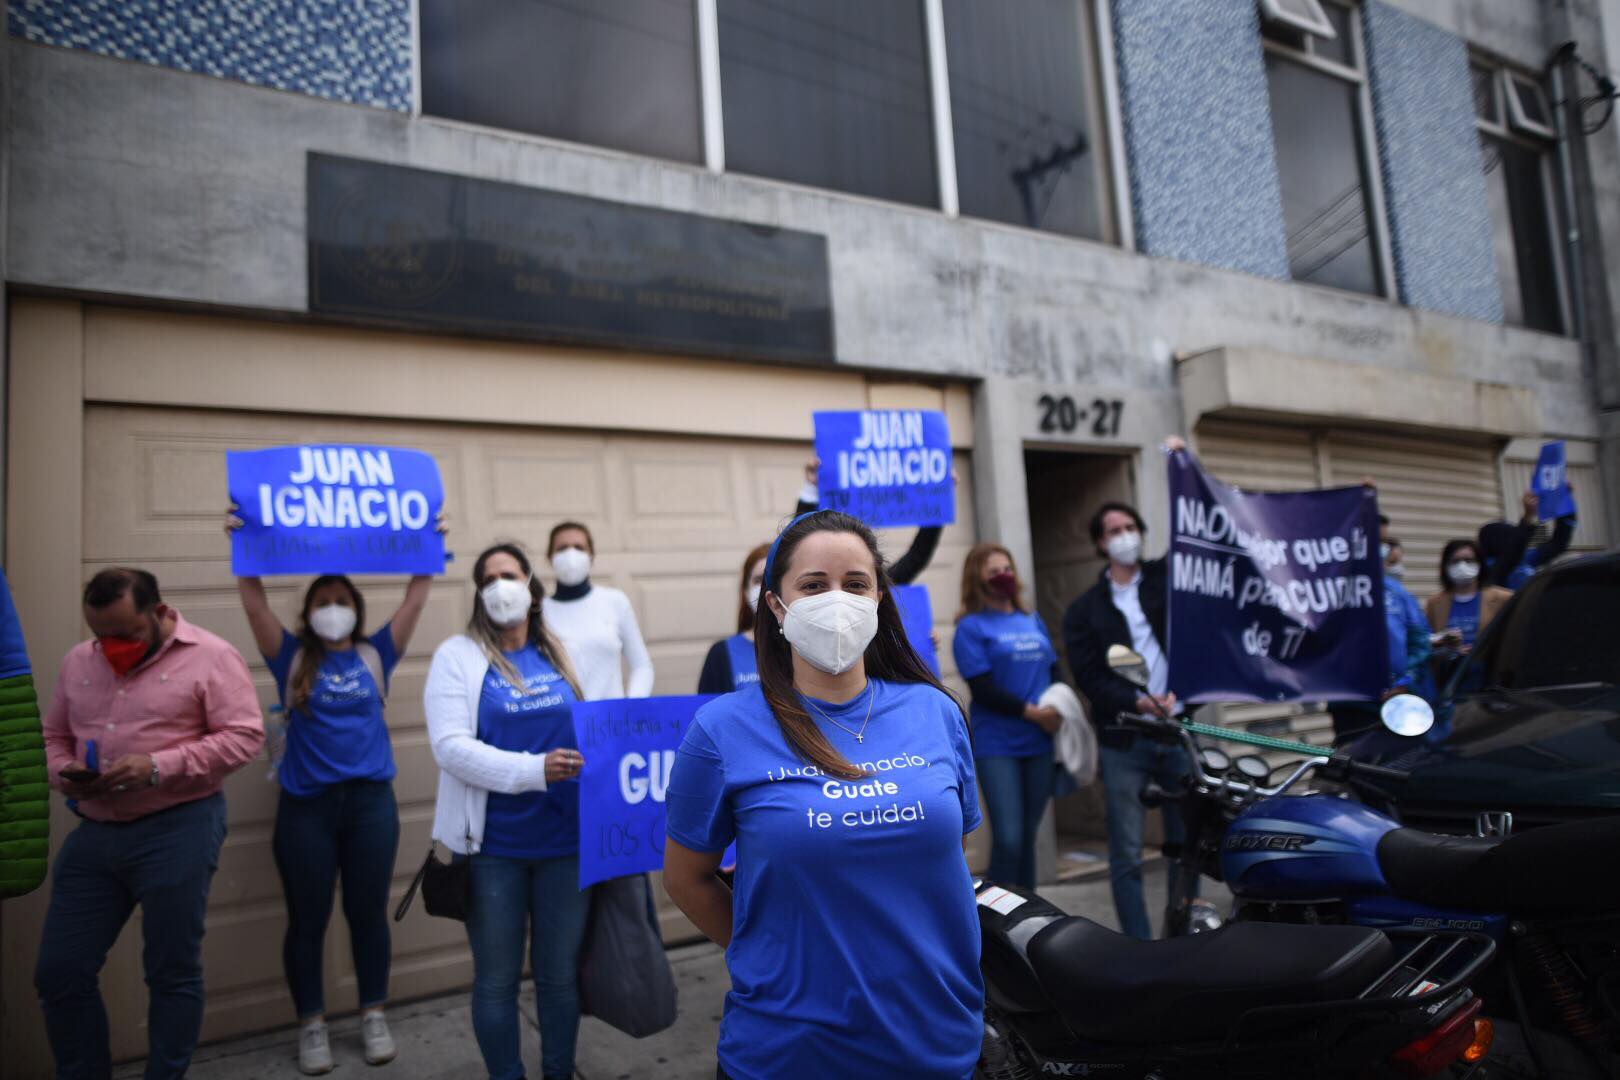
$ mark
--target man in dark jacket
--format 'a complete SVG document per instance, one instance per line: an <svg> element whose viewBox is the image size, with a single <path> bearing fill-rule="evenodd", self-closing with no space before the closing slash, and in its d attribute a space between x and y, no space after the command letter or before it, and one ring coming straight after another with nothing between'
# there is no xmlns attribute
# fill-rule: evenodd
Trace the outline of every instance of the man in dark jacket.
<svg viewBox="0 0 1620 1080"><path fill-rule="evenodd" d="M1109 564L1097 583L1070 605L1062 622L1068 657L1078 688L1088 699L1100 746L1100 770L1106 793L1110 876L1116 909L1123 931L1141 940L1153 937L1146 906L1142 874L1145 809L1139 795L1150 778L1171 789L1189 769L1184 747L1150 739L1117 724L1120 712L1178 712L1175 695L1168 689L1168 656L1166 651L1167 571L1165 559L1141 561L1145 524L1134 507L1110 501L1099 508L1090 521L1090 537ZM1113 643L1130 647L1146 661L1150 676L1146 691L1110 670L1106 652ZM1163 807L1166 846L1179 845L1185 837L1179 808L1172 803ZM1170 889L1179 889L1177 866L1170 864ZM1185 883L1185 894L1190 900L1196 880Z"/></svg>

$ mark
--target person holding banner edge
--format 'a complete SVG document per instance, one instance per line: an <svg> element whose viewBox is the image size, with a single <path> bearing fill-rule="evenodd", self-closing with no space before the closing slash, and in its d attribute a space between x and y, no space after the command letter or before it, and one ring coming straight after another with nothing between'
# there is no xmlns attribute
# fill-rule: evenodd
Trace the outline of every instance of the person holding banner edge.
<svg viewBox="0 0 1620 1080"><path fill-rule="evenodd" d="M428 734L440 775L432 835L469 866L470 892L467 931L475 965L471 1009L475 1037L491 1080L517 1080L524 1075L517 1001L527 933L541 1036L543 1076L548 1079L572 1076L580 1013L577 968L591 893L578 887L578 776L584 763L575 742L570 706L582 697L567 654L544 622L544 593L521 547L499 543L480 554L472 570L476 592L467 630L443 642L434 653L424 692Z"/></svg>
<svg viewBox="0 0 1620 1080"><path fill-rule="evenodd" d="M547 626L568 652L583 700L649 697L654 685L654 669L630 601L623 591L593 584L589 576L594 557L594 541L586 525L567 520L554 526L549 533L547 552L557 583L551 603L546 606ZM625 662L629 667L628 683L624 674Z"/></svg>
<svg viewBox="0 0 1620 1080"><path fill-rule="evenodd" d="M975 766L990 817L992 840L989 879L1035 888L1037 834L1054 786L1053 736L1063 721L1056 708L1038 703L1044 690L1061 679L1056 654L1040 616L1027 610L1020 598L1021 587L1010 552L999 544L981 543L970 550L964 561L953 651L958 670L970 687Z"/></svg>
<svg viewBox="0 0 1620 1080"><path fill-rule="evenodd" d="M1168 575L1166 559L1142 560L1146 524L1134 507L1111 501L1096 509L1089 524L1089 535L1107 564L1095 585L1071 603L1064 616L1063 629L1069 663L1079 690L1088 699L1098 736L1100 765L1106 800L1110 879L1116 911L1124 933L1143 941L1154 936L1147 912L1143 879L1143 833L1146 811L1139 794L1149 778L1172 790L1191 767L1182 746L1149 740L1118 724L1121 712L1173 714L1181 710L1168 684L1169 665L1166 650ZM1105 661L1109 645L1127 645L1146 660L1151 676L1147 693L1114 672ZM1161 807L1166 849L1181 845L1185 838L1184 822L1174 801ZM1183 889L1189 899L1196 893L1197 879L1180 881L1176 859L1167 862L1171 894ZM1169 454L1186 448L1184 440L1170 436L1163 446Z"/></svg>
<svg viewBox="0 0 1620 1080"><path fill-rule="evenodd" d="M753 626L762 588L765 557L769 549L769 544L761 544L752 549L744 559L738 593L737 633L714 643L705 658L697 688L698 694L721 694L739 690L759 681L755 656Z"/></svg>
<svg viewBox="0 0 1620 1080"><path fill-rule="evenodd" d="M364 597L346 575L327 574L316 577L306 589L295 632L280 623L260 577L238 577L239 595L256 644L274 678L289 722L277 775L281 789L271 841L289 918L283 944L283 965L300 1025L299 1068L310 1076L334 1069L326 1024L322 968L326 931L339 879L357 979L365 1060L375 1066L394 1060L397 1050L384 1016L392 948L387 908L399 836L398 810L391 784L396 772L384 710L389 677L406 650L428 599L432 577L413 575L399 607L377 632L366 635ZM232 513L226 514L227 535L243 523Z"/></svg>
<svg viewBox="0 0 1620 1080"><path fill-rule="evenodd" d="M743 1080L816 1075L966 1079L973 1071L981 1043L983 994L973 884L962 853L962 837L980 824L971 749L963 711L908 644L874 534L862 522L839 512L821 511L796 518L779 536L766 561L763 598L754 623L760 683L700 708L678 751L669 786L664 881L671 897L704 933L726 949L732 984L720 1029L718 1076ZM737 842L738 868L734 894L716 875L724 848Z"/></svg>

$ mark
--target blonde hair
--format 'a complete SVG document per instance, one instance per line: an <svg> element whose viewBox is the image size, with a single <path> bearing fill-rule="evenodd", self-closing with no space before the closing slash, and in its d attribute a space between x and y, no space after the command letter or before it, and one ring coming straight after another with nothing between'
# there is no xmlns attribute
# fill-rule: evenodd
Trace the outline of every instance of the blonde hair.
<svg viewBox="0 0 1620 1080"><path fill-rule="evenodd" d="M543 586L534 577L529 559L520 546L514 543L501 543L486 549L475 563L473 571L475 590L473 609L467 628L467 635L479 645L486 657L515 690L528 694L524 679L500 647L501 629L490 618L484 606L481 593L485 584L484 571L488 559L495 554L503 553L513 557L527 574L531 603L526 619L528 641L556 669L579 699L584 699L567 654L560 643L544 624L542 614L544 593Z"/></svg>

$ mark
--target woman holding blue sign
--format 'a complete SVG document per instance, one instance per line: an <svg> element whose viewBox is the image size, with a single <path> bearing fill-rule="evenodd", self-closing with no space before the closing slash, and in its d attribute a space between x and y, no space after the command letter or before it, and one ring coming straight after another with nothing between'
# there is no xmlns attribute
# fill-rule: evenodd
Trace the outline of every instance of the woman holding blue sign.
<svg viewBox="0 0 1620 1080"><path fill-rule="evenodd" d="M471 1010L475 1035L491 1080L515 1080L524 1076L517 1002L527 933L536 992L544 1078L572 1076L580 1011L577 968L590 894L578 888L578 776L583 763L573 732L572 706L581 696L566 653L543 621L543 591L524 552L513 544L497 544L479 555L472 572L476 590L467 631L444 642L434 654L423 696L432 751L441 771L432 837L469 862L470 890L467 929L475 966Z"/></svg>
<svg viewBox="0 0 1620 1080"><path fill-rule="evenodd" d="M304 1074L326 1073L334 1067L325 1024L322 963L325 935L339 878L358 985L365 1058L370 1065L391 1061L397 1052L384 1017L391 953L387 906L399 836L398 812L392 785L396 770L384 713L389 677L408 645L428 598L432 579L424 574L410 578L402 604L376 633L366 634L365 599L347 576L330 574L316 577L305 592L295 631L284 626L271 608L261 577L238 577L239 594L256 643L274 677L288 720L284 750L277 773L281 788L271 845L283 889L289 919L283 945L283 966L301 1025L299 1063ZM227 529L241 523L230 516Z"/></svg>
<svg viewBox="0 0 1620 1080"><path fill-rule="evenodd" d="M917 1077L962 1080L972 1074L981 1046L983 994L973 885L962 852L962 836L980 824L968 729L961 709L908 644L875 536L859 519L826 510L797 518L784 530L767 556L755 628L759 684L704 705L687 731L668 782L664 883L671 897L704 933L725 948L731 980L718 1045L721 1075L739 1080L808 1076ZM738 844L735 893L716 876L722 853L733 840Z"/></svg>
<svg viewBox="0 0 1620 1080"><path fill-rule="evenodd" d="M765 558L770 546L762 543L750 551L743 562L738 594L737 633L714 643L706 656L697 687L698 694L720 694L742 689L759 681L756 662L753 630L762 588Z"/></svg>
<svg viewBox="0 0 1620 1080"><path fill-rule="evenodd" d="M990 816L992 839L989 879L1034 889L1037 830L1052 795L1054 780L1053 735L1061 725L1061 716L1053 706L1038 704L1045 690L1060 679L1056 654L1040 616L1027 610L1020 599L1022 588L1010 553L998 544L982 543L970 550L964 562L961 586L962 603L952 644L957 668L970 687L975 765Z"/></svg>

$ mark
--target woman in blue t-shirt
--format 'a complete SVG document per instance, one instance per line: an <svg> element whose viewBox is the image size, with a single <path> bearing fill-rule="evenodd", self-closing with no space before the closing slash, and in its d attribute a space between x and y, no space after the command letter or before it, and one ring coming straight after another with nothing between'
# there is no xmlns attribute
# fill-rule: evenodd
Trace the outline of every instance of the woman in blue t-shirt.
<svg viewBox="0 0 1620 1080"><path fill-rule="evenodd" d="M517 1002L527 934L536 994L544 1078L572 1077L580 1011L577 968L590 894L578 888L578 774L583 763L573 732L572 707L581 694L565 652L543 621L543 587L533 575L529 557L514 544L498 544L481 553L471 574L477 588L467 631L448 639L434 653L424 694L429 739L441 773L432 836L470 863L470 902L466 926L475 965L470 1017L491 1080L515 1080L524 1076Z"/></svg>
<svg viewBox="0 0 1620 1080"><path fill-rule="evenodd" d="M714 643L706 656L700 675L697 694L722 694L742 689L759 681L755 657L753 626L761 592L765 557L769 549L769 544L761 544L750 551L743 562L738 594L737 633Z"/></svg>
<svg viewBox="0 0 1620 1080"><path fill-rule="evenodd" d="M672 899L708 937L725 947L731 982L718 1038L721 1075L740 1080L817 1076L965 1079L974 1070L983 1034L979 923L961 838L980 824L968 732L961 709L910 647L874 535L862 522L841 513L826 511L800 516L784 530L767 558L755 632L760 683L700 708L678 751L668 787L664 883ZM735 840L738 852L734 892L716 876L723 850Z"/></svg>
<svg viewBox="0 0 1620 1080"><path fill-rule="evenodd" d="M990 818L992 841L989 879L1035 888L1035 852L1038 829L1054 788L1053 738L1062 720L1055 708L1038 704L1043 692L1060 678L1055 653L1041 618L1023 607L1020 584L1010 553L998 544L982 543L971 549L964 563L953 651L956 666L970 687L975 765Z"/></svg>
<svg viewBox="0 0 1620 1080"><path fill-rule="evenodd" d="M239 577L237 588L256 643L274 677L287 720L284 751L277 770L281 788L272 838L273 854L283 887L288 919L283 946L284 968L300 1023L300 1069L307 1073L324 1073L333 1067L324 1021L323 965L324 939L339 878L357 980L365 1058L372 1065L392 1060L396 1051L383 1014L389 976L391 944L387 908L399 836L398 812L392 785L396 769L383 711L390 675L411 638L429 595L431 577L412 577L397 612L377 632L367 635L364 597L345 575L322 575L307 587L294 633L282 624L272 609L261 578Z"/></svg>

